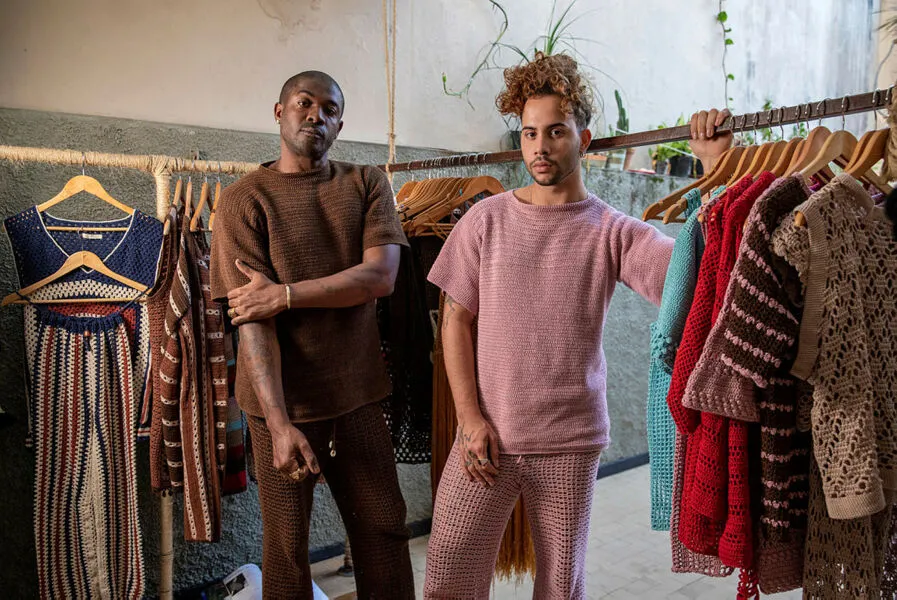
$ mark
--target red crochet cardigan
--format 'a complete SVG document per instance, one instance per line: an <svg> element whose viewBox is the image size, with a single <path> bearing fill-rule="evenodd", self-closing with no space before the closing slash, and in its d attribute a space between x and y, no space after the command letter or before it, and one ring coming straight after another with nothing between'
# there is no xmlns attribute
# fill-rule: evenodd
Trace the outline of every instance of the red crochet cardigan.
<svg viewBox="0 0 897 600"><path fill-rule="evenodd" d="M686 480L683 492L680 540L692 551L717 555L729 567L754 568L753 524L750 513L751 495L748 460L749 428L757 426L707 413L697 413L697 423L691 437L686 462ZM754 182L745 177L729 191L725 200L711 211L708 227L708 251L712 243L716 247L713 254L717 264L707 260L707 250L702 263L704 285L699 284L703 294L700 298L695 294L693 329L686 322L686 332L695 348L702 349L710 328L720 312L743 234L743 226L754 203L776 179L771 173L764 173ZM670 396L676 386L676 399L681 403L684 387L697 361L681 364L680 379L677 383L676 367L680 367L678 357ZM694 423L692 415L681 405L687 427Z"/></svg>
<svg viewBox="0 0 897 600"><path fill-rule="evenodd" d="M718 556L718 542L724 526L725 506L706 507L696 510L692 501L692 491L695 485L695 473L704 436L714 433L700 427L700 413L683 407L682 401L688 380L697 363L711 327L716 284L716 272L719 262L723 231L722 222L723 210L731 198L736 198L751 185L751 178L745 178L729 189L705 215L705 249L699 270L692 306L687 317L682 338L673 368L672 379L667 400L673 418L680 433L687 438L680 510L679 538L685 547L697 553ZM719 461L712 461L715 466Z"/></svg>

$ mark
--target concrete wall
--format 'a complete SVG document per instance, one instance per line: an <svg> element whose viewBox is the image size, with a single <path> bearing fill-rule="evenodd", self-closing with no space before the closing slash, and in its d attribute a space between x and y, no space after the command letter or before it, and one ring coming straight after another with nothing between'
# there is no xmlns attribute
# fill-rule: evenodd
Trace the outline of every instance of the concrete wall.
<svg viewBox="0 0 897 600"><path fill-rule="evenodd" d="M122 0L5 0L0 8L0 106L130 118L260 132L274 132L272 108L283 80L302 69L317 68L331 72L344 86L349 105L344 140L386 142L387 112L381 3L346 0L194 0L190 2ZM580 18L569 31L582 39L575 47L592 66L596 85L608 102L608 122L616 123L613 89L624 92L632 129L639 130L712 105L725 104L721 30L715 20L718 0L605 0L599 3L579 2L571 15ZM758 110L767 97L781 105L864 91L873 84L869 69L875 54L878 0L820 0L783 3L777 0L725 1L735 44L729 48L728 70L737 77L729 88L736 110ZM461 88L499 25L498 17L485 0L398 0L396 123L399 144L475 150L496 149L506 128L492 106L502 82L498 69L487 73L471 87L470 103L443 95L441 73L447 73L451 87ZM526 48L545 31L552 3L545 0L505 0L511 25L503 41ZM512 53L498 57L502 67L515 62Z"/></svg>
<svg viewBox="0 0 897 600"><path fill-rule="evenodd" d="M260 161L276 156L277 142L275 136L144 122L5 109L0 109L0 140L13 145L57 147L140 154L149 153L189 156L196 150L203 158ZM0 558L0 586L7 598L35 597L36 576L32 522L33 457L23 446L26 425L21 311L14 308L0 311L0 380L4 391L0 403L16 420L0 432ZM613 425L613 444L605 456L605 463L646 452L645 426L646 371L649 342L647 327L657 313L653 307L621 285L608 315L606 343L610 379L608 397ZM255 487L245 493L223 500L224 539L216 545L183 543L179 501L175 508L175 588L184 589L225 574L238 564L261 560L261 524ZM78 168L0 162L0 216L8 216L53 196ZM645 206L683 183L672 178L593 171L588 174L588 186L613 205L631 214L640 215ZM139 446L138 479L149 594L155 591L158 571L159 503L148 487L146 445ZM154 211L153 182L147 174L109 169L88 168L88 173L98 178L112 195L145 211ZM398 465L410 523L430 516L429 465ZM311 540L312 549L342 542L344 535L340 519L326 488L319 488ZM382 146L337 141L333 157L363 163L381 163L387 152ZM54 212L64 216L98 217L109 212L102 204L89 199L60 205ZM0 243L0 291L17 288L8 243ZM524 170L511 166L488 170L510 187L528 183ZM400 161L434 155L434 151L399 148ZM409 175L397 174L397 189Z"/></svg>

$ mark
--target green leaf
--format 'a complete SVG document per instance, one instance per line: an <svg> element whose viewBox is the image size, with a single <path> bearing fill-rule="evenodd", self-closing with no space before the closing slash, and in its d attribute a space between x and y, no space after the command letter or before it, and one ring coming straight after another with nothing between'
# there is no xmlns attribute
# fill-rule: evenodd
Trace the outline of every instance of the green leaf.
<svg viewBox="0 0 897 600"><path fill-rule="evenodd" d="M732 30L732 28L724 28L724 32L727 33L731 32Z"/></svg>
<svg viewBox="0 0 897 600"><path fill-rule="evenodd" d="M723 11L717 15L717 19L720 23L724 23L727 21L728 17L727 12Z"/></svg>
<svg viewBox="0 0 897 600"><path fill-rule="evenodd" d="M725 45L727 46L734 45L734 41L730 38L726 38L725 41Z"/></svg>
<svg viewBox="0 0 897 600"><path fill-rule="evenodd" d="M727 75L727 79L730 80L735 80L735 78L734 74L731 74L731 73Z"/></svg>

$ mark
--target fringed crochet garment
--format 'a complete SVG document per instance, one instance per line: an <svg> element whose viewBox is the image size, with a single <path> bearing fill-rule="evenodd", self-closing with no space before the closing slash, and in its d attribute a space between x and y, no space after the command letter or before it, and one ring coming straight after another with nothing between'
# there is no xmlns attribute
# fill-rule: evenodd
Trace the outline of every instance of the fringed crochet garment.
<svg viewBox="0 0 897 600"><path fill-rule="evenodd" d="M136 488L136 428L146 379L148 335L145 308L142 304L83 303L60 305L31 304L24 307L31 424L36 448L34 524L41 596L45 598L142 598L145 584ZM109 268L148 287L153 287L162 239L162 224L139 211L123 220L101 223L105 226L127 226L126 232L49 232L44 224L91 227L98 223L65 221L40 213L33 207L4 222L13 247L20 285L24 287L56 272L71 254L84 249L98 254ZM36 291L31 300L135 296L134 290L83 267Z"/></svg>

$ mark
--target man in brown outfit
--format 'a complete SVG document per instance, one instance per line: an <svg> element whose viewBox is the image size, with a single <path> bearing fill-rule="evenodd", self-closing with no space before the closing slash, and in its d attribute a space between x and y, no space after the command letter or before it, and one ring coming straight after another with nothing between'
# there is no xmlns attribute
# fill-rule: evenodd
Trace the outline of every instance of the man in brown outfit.
<svg viewBox="0 0 897 600"><path fill-rule="evenodd" d="M274 111L281 135L281 156L226 188L217 209L211 266L213 296L229 302L229 313L240 334L235 396L247 416L253 440L263 522L263 590L265 598L313 598L308 558L308 535L315 480L323 472L342 516L352 546L359 598L414 598L405 505L398 484L392 445L380 404L391 388L381 356L374 300L391 293L399 264L400 245L407 244L398 219L389 182L379 169L328 160L328 152L343 125L344 96L338 84L327 74L310 70L287 80Z"/></svg>

